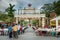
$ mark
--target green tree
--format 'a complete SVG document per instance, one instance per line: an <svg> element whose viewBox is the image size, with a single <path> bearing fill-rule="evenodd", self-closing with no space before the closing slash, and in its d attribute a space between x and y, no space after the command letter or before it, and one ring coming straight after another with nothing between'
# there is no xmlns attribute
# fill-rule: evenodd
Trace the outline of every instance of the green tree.
<svg viewBox="0 0 60 40"><path fill-rule="evenodd" d="M40 13L44 13L46 15L47 19L47 23L46 24L50 25L50 12L54 10L54 8L53 4L49 3L50 4L44 4L42 8L41 6L42 12Z"/></svg>
<svg viewBox="0 0 60 40"><path fill-rule="evenodd" d="M57 15L60 15L60 0L53 2L54 10L55 11Z"/></svg>
<svg viewBox="0 0 60 40"><path fill-rule="evenodd" d="M34 25L35 27L38 23L39 26L39 21L37 20L32 20L33 27Z"/></svg>
<svg viewBox="0 0 60 40"><path fill-rule="evenodd" d="M43 13L47 14L46 15L46 17L50 17L50 12L54 10L54 7L52 3L48 3L50 4L44 4L42 8L41 6L42 12Z"/></svg>
<svg viewBox="0 0 60 40"><path fill-rule="evenodd" d="M28 22L29 21L24 21L24 26L27 26Z"/></svg>
<svg viewBox="0 0 60 40"><path fill-rule="evenodd" d="M20 20L20 25L23 26L23 24L24 20Z"/></svg>
<svg viewBox="0 0 60 40"><path fill-rule="evenodd" d="M5 21L7 19L8 15L3 13L1 14L0 15L0 20Z"/></svg>
<svg viewBox="0 0 60 40"><path fill-rule="evenodd" d="M8 15L10 19L10 23L12 21L13 23L14 15L15 10L14 7L16 5L9 4L9 6L6 10L7 13L8 11Z"/></svg>

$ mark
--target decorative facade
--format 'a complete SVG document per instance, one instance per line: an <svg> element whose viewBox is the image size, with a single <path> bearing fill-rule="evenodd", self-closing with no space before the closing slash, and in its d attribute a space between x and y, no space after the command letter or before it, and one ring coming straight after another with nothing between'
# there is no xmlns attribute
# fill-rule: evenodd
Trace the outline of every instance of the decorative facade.
<svg viewBox="0 0 60 40"><path fill-rule="evenodd" d="M30 20L35 19L35 20L39 20L39 26L40 24L40 20L42 17L42 27L44 27L45 23L45 14L40 14L40 9L35 9L33 6L32 8L30 4L29 7L19 10L18 11L18 15L15 15L16 21L17 24L19 21L19 20L23 20L28 19L30 24Z"/></svg>

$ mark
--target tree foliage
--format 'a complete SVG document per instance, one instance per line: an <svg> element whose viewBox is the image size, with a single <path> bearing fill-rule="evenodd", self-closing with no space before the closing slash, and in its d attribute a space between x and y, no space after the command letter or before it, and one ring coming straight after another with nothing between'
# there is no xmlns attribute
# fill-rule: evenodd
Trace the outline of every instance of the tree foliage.
<svg viewBox="0 0 60 40"><path fill-rule="evenodd" d="M57 1L53 2L54 10L58 16L59 14L60 16L60 0L59 0L56 2Z"/></svg>
<svg viewBox="0 0 60 40"><path fill-rule="evenodd" d="M10 21L13 21L14 17L14 13L15 11L14 6L16 5L9 4L9 7L4 11L8 12L8 16L10 19Z"/></svg>
<svg viewBox="0 0 60 40"><path fill-rule="evenodd" d="M37 23L39 26L39 21L37 20L32 20L32 23L35 27Z"/></svg>
<svg viewBox="0 0 60 40"><path fill-rule="evenodd" d="M8 15L3 13L0 13L0 20L5 21L7 19Z"/></svg>
<svg viewBox="0 0 60 40"><path fill-rule="evenodd" d="M49 3L50 4L44 4L42 8L41 6L42 12L40 12L46 14L46 17L50 17L50 12L54 10L54 8L53 4Z"/></svg>
<svg viewBox="0 0 60 40"><path fill-rule="evenodd" d="M9 6L6 10L8 13L9 18L10 17L14 17L14 15L15 9L13 9L15 5L9 4Z"/></svg>

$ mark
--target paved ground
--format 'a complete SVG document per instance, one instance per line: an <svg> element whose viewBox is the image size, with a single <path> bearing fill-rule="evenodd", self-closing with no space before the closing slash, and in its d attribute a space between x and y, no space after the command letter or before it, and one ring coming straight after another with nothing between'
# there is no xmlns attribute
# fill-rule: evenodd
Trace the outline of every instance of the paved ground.
<svg viewBox="0 0 60 40"><path fill-rule="evenodd" d="M60 38L53 37L49 36L36 36L36 34L35 34L33 29L30 27L29 27L24 34L18 36L20 37L17 39L13 39L12 37L12 40L54 40L60 40ZM8 38L8 36L0 36L0 40L11 40L11 39Z"/></svg>

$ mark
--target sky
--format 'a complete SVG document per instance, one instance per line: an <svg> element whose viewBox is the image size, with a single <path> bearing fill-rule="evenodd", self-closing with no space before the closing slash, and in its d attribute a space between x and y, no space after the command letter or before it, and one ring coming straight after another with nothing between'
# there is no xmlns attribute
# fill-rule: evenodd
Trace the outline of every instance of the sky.
<svg viewBox="0 0 60 40"><path fill-rule="evenodd" d="M16 6L13 8L17 9L15 10L22 9L25 7L29 7L26 5L31 4L33 5L31 6L37 9L40 9L44 4L51 3L57 0L0 0L0 11L5 11L6 8L9 7L9 3L11 3L11 4Z"/></svg>

